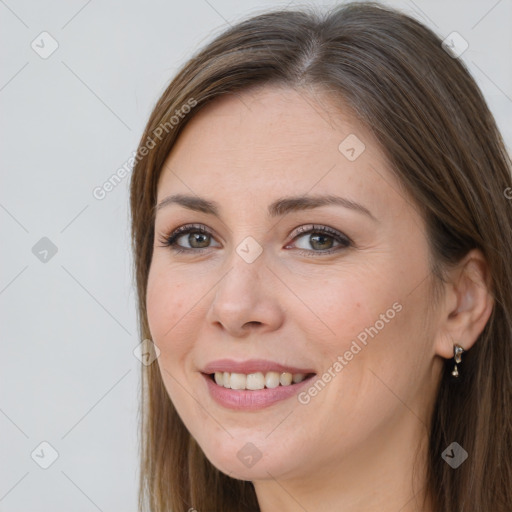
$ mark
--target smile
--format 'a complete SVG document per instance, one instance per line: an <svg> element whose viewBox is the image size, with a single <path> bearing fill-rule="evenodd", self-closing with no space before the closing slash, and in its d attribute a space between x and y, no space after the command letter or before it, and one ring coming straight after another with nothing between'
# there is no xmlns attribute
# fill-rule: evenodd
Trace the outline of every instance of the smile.
<svg viewBox="0 0 512 512"><path fill-rule="evenodd" d="M270 371L265 373L259 372L246 374L242 373L220 372L215 372L211 376L218 386L235 390L250 390L273 389L282 386L289 386L303 381L308 375L301 373L280 372L276 371Z"/></svg>
<svg viewBox="0 0 512 512"><path fill-rule="evenodd" d="M206 392L213 401L224 408L237 411L254 411L268 407L279 402L284 402L288 399L296 396L304 387L309 385L310 380L316 375L315 373L305 374L292 374L288 372L268 372L264 374L259 372L251 374L234 374L225 372L216 372L218 380L222 374L222 383L218 384L215 380L215 374L209 374L201 373L206 384ZM240 389L228 388L224 386L224 377L226 373L230 383L234 375L234 383L241 385L245 382L244 387ZM276 378L280 379L278 385L274 387L265 387L265 383L269 374L269 382L271 386L276 383ZM254 389L249 389L245 386L260 386ZM297 382L293 382L294 375ZM280 383L282 378L284 384ZM295 399L294 404L298 403Z"/></svg>

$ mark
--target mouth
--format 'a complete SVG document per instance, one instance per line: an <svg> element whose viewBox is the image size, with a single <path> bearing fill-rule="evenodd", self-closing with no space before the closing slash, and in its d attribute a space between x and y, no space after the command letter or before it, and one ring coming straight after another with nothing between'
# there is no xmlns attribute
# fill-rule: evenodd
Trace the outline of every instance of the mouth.
<svg viewBox="0 0 512 512"><path fill-rule="evenodd" d="M297 373L273 371L248 373L226 372L217 371L213 373L203 374L220 387L235 390L241 390L256 391L266 389L273 389L283 387L290 387L310 379L316 375L315 373Z"/></svg>
<svg viewBox="0 0 512 512"><path fill-rule="evenodd" d="M300 391L310 384L316 373L312 372L307 373L276 371L271 371L246 373L219 371L208 373L200 372L206 384L206 391L211 399L223 408L238 412L245 411L257 411L273 405L277 407L279 403L289 403L290 399L299 395Z"/></svg>
<svg viewBox="0 0 512 512"><path fill-rule="evenodd" d="M299 367L281 364L275 361L260 359L254 359L242 361L236 361L232 359L221 359L209 363L200 370L206 384L206 391L211 399L224 408L239 411L255 411L289 399L298 394L302 388L309 385L310 380L317 374L313 368Z"/></svg>

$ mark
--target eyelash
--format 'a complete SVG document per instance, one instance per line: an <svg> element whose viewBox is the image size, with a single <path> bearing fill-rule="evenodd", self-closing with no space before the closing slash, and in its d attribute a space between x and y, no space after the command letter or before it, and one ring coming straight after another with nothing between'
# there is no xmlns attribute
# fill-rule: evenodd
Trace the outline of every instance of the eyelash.
<svg viewBox="0 0 512 512"><path fill-rule="evenodd" d="M312 225L301 226L297 231L292 241L294 241L301 236L309 234L318 234L329 235L342 245L340 246L322 251L298 249L299 254L309 257L312 256L331 254L350 247L354 245L351 239L345 235L333 229L326 226ZM183 248L177 245L177 239L186 234L195 233L205 234L213 237L212 233L202 225L185 225L178 228L168 235L165 235L160 238L161 247L168 247L176 253L200 253L209 249L209 247L203 248Z"/></svg>

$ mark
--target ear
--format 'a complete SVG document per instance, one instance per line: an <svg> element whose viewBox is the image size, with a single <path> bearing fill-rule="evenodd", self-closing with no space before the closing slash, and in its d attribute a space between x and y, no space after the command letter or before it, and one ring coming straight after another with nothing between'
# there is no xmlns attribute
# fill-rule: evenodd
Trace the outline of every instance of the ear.
<svg viewBox="0 0 512 512"><path fill-rule="evenodd" d="M492 284L487 262L482 252L478 249L472 249L456 268L451 271L449 283L445 285L445 299L438 318L440 322L439 329L435 344L435 352L442 357L448 359L453 357L453 347L456 342L466 350L471 348L483 330L491 314L495 302L491 288Z"/></svg>

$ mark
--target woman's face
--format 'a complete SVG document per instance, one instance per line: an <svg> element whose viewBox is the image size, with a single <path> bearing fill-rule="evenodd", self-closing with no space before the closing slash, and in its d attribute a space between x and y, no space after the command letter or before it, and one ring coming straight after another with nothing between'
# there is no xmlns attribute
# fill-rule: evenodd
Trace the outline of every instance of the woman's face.
<svg viewBox="0 0 512 512"><path fill-rule="evenodd" d="M425 433L426 415L434 395L441 359L434 354L434 326L425 320L429 305L429 265L424 223L391 172L373 137L346 113L337 114L326 97L269 87L216 100L196 115L186 127L165 164L159 183L155 227L155 243L147 290L147 310L152 338L162 353L157 359L169 396L186 426L213 465L232 477L246 480L324 478L343 464L365 465L378 454L382 461L405 455ZM184 225L193 225L192 232L180 232L171 247L164 244L172 232ZM191 197L185 205L165 199L178 194ZM321 201L327 195L342 198L339 203Z"/></svg>

